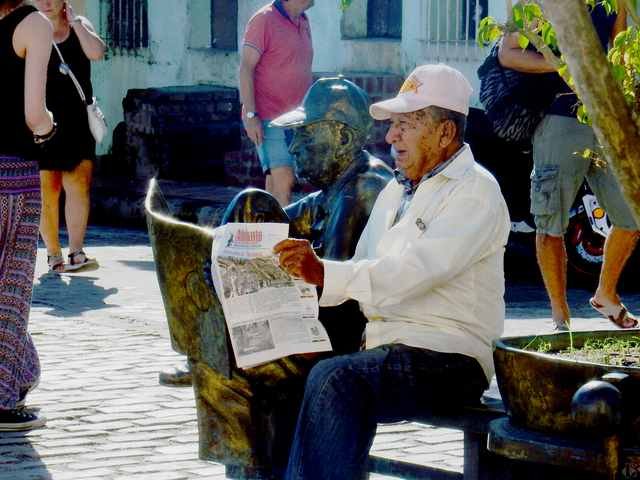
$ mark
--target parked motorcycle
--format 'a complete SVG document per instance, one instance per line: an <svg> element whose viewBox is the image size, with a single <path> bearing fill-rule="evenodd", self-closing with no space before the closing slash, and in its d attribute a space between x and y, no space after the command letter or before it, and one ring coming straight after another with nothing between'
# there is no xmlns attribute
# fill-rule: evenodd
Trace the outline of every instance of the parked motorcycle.
<svg viewBox="0 0 640 480"><path fill-rule="evenodd" d="M565 242L569 267L575 272L582 275L595 276L599 275L604 253L604 243L611 229L611 224L605 211L599 204L595 196L591 191L586 181L582 186L570 211L569 225L565 237Z"/></svg>

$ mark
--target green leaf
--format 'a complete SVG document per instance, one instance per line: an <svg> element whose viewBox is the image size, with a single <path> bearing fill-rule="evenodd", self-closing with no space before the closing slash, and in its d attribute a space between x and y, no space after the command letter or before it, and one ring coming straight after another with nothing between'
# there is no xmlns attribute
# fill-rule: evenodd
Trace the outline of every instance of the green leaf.
<svg viewBox="0 0 640 480"><path fill-rule="evenodd" d="M478 28L477 41L481 46L486 45L495 41L502 35L502 27L498 24L494 18L490 17L486 17L481 20Z"/></svg>
<svg viewBox="0 0 640 480"><path fill-rule="evenodd" d="M565 62L558 70L558 73L564 78L569 73L568 71L568 67Z"/></svg>
<svg viewBox="0 0 640 480"><path fill-rule="evenodd" d="M500 27L496 25L490 30L489 35L489 39L491 43L492 43L497 40L503 35L503 31Z"/></svg>
<svg viewBox="0 0 640 480"><path fill-rule="evenodd" d="M540 6L534 3L528 3L523 6L523 15L526 21L529 23L533 22L535 20L541 19L543 16Z"/></svg>
<svg viewBox="0 0 640 480"><path fill-rule="evenodd" d="M351 4L353 0L340 0L340 7L343 11L347 9Z"/></svg>
<svg viewBox="0 0 640 480"><path fill-rule="evenodd" d="M590 124L590 119L585 107L583 104L580 104L577 111L577 118L580 123L588 125ZM585 149L582 155L585 158L590 158L593 152L589 149Z"/></svg>
<svg viewBox="0 0 640 480"><path fill-rule="evenodd" d="M518 41L519 46L524 50L525 49L526 49L529 44L530 43L528 38L522 34L519 34Z"/></svg>
<svg viewBox="0 0 640 480"><path fill-rule="evenodd" d="M522 4L518 4L513 7L513 21L516 27L520 30L524 29L524 23L523 6Z"/></svg>
<svg viewBox="0 0 640 480"><path fill-rule="evenodd" d="M619 48L623 47L625 43L629 40L630 36L630 31L628 30L623 30L623 31L617 34L614 40L613 45L615 48Z"/></svg>
<svg viewBox="0 0 640 480"><path fill-rule="evenodd" d="M556 33L553 27L550 22L545 21L542 25L541 30L541 36L543 40L547 45L553 49L557 47L557 40Z"/></svg>
<svg viewBox="0 0 640 480"><path fill-rule="evenodd" d="M607 14L610 15L613 13L617 12L619 9L618 0L600 0L599 2L604 8Z"/></svg>

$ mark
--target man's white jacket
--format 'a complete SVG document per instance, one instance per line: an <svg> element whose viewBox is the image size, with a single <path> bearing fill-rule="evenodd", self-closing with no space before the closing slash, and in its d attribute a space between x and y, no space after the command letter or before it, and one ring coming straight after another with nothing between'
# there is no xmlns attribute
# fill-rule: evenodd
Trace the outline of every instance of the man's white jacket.
<svg viewBox="0 0 640 480"><path fill-rule="evenodd" d="M491 174L475 162L469 146L465 145L460 153L443 171L421 183L403 217L393 226L393 221L401 202L404 187L393 179L379 195L352 259L344 262L323 260L325 272L321 306L337 305L350 298L357 300L369 321L366 331L366 346L370 348L389 343L400 343L442 352L459 353L476 358L490 381L493 374L492 342L502 334L505 314L503 257L510 226L508 211L498 184Z"/></svg>

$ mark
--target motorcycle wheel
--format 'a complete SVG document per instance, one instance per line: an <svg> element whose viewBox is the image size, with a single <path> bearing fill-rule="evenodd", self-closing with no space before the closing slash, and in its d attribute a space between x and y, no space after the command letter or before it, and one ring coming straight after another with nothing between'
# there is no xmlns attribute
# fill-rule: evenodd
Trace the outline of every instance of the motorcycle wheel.
<svg viewBox="0 0 640 480"><path fill-rule="evenodd" d="M565 245L567 253L569 274L580 280L584 280L590 283L597 279L599 275L603 260L605 238L601 235L593 231L586 214L581 214L571 218L569 224L565 238Z"/></svg>

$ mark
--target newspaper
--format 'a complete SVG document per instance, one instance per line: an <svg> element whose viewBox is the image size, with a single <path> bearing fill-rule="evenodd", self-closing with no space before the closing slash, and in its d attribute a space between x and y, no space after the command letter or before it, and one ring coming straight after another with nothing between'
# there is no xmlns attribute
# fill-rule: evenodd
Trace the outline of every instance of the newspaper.
<svg viewBox="0 0 640 480"><path fill-rule="evenodd" d="M212 275L215 288L223 309L237 365L241 368L248 368L292 354L331 351L331 344L326 331L318 319L319 308L316 287L301 280L292 277L279 266L278 258L272 251L274 245L288 236L288 223L229 223L216 229L212 252Z"/></svg>

